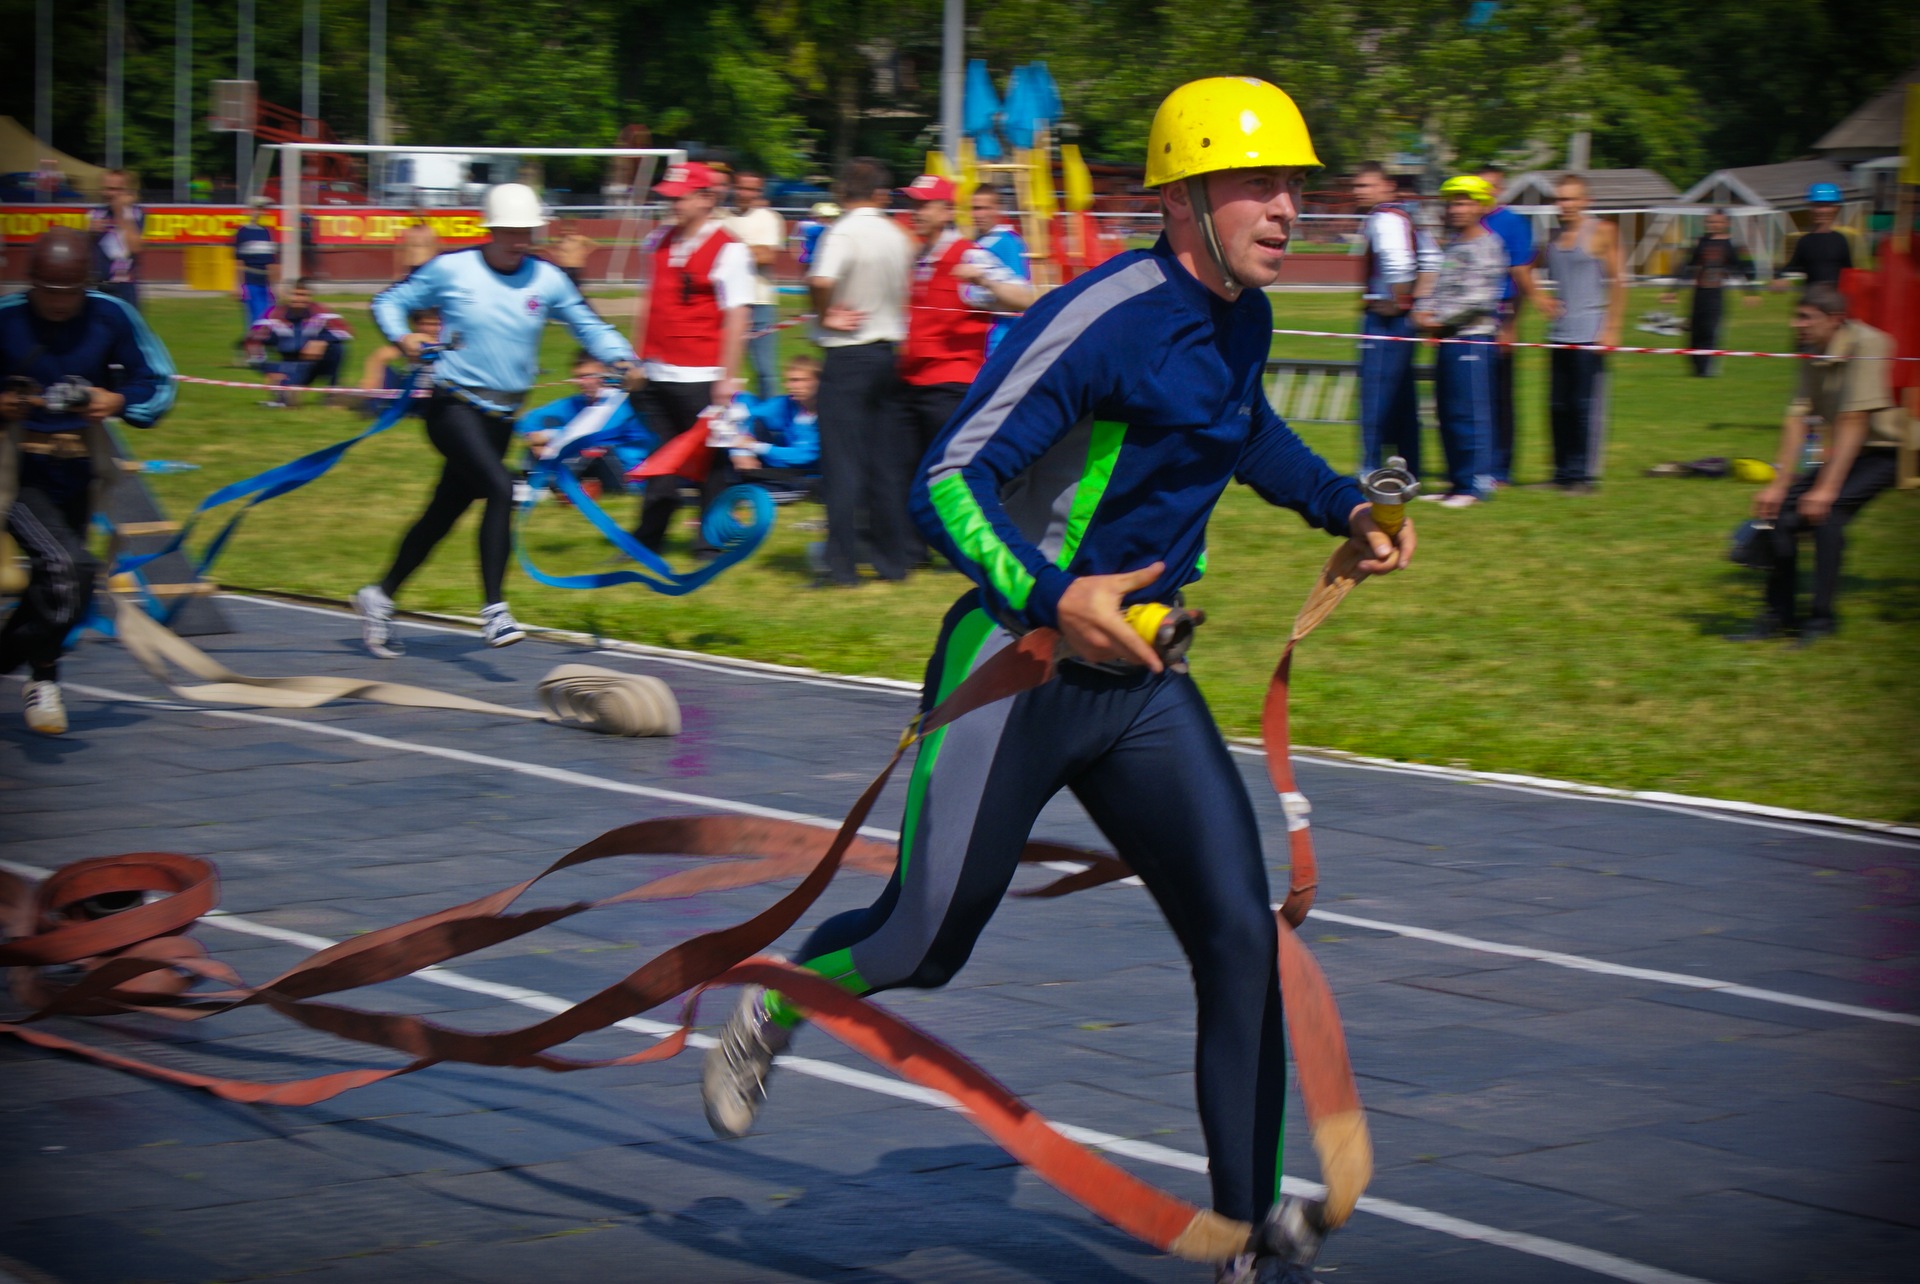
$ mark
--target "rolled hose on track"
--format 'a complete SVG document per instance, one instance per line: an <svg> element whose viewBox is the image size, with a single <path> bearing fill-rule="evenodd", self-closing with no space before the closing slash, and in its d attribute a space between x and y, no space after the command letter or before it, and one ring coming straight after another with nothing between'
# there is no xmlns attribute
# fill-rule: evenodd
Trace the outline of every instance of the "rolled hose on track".
<svg viewBox="0 0 1920 1284"><path fill-rule="evenodd" d="M147 853L79 862L38 886L0 874L0 917L13 939L0 946L0 966L15 967L15 993L34 1010L0 1026L0 1033L236 1101L299 1106L446 1061L564 1071L665 1060L685 1049L699 994L713 986L753 981L779 989L838 1039L912 1081L950 1095L979 1127L1042 1178L1105 1220L1164 1251L1195 1261L1222 1262L1249 1248L1261 1231L1170 1196L1069 1139L983 1070L927 1033L803 969L758 957L813 905L843 864L885 873L893 852L857 834L907 749L966 713L1052 680L1059 637L1043 628L999 652L910 728L834 834L796 822L709 816L643 821L607 832L563 857L539 875L486 897L331 945L256 989L181 936L217 895L212 865L193 857ZM464 1032L411 1014L376 1012L316 1001L325 996L402 977L601 907L797 876L800 884L749 920L678 943L590 998L518 1030ZM1287 810L1291 864L1288 895L1277 916L1279 977L1301 1092L1328 1192L1318 1216L1328 1230L1345 1222L1372 1176L1371 1146L1336 1005L1323 974L1292 927L1304 919L1318 882L1304 799L1294 787L1285 713L1294 648L1364 576L1350 543L1330 558L1291 631L1270 686L1263 718L1269 772ZM245 1006L267 1006L305 1027L407 1055L403 1066L344 1071L276 1084L216 1077L146 1062L37 1028L48 1016L134 1011L188 1022ZM549 873L620 855L672 856L712 862L652 880L600 901L513 911L519 897ZM246 679L175 639L200 659L190 664L163 643L167 658L199 676L299 708L389 685L342 679ZM581 1061L551 1049L677 999L683 1004L681 1026L657 1044L620 1057ZM1089 867L1028 894L1051 897L1129 876L1125 862L1109 854L1034 841L1022 861L1074 860ZM156 892L162 899L80 923L77 888ZM433 706L542 716L429 692ZM81 967L78 981L57 977L43 968ZM226 989L195 993L194 980L213 981Z"/></svg>

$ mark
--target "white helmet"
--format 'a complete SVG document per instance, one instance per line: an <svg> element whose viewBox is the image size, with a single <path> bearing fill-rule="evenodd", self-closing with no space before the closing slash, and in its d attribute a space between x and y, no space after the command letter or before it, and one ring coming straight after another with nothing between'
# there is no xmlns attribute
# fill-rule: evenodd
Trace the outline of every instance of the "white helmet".
<svg viewBox="0 0 1920 1284"><path fill-rule="evenodd" d="M502 183L489 188L484 196L482 224L489 228L540 228L548 224L537 195L530 187L519 183Z"/></svg>

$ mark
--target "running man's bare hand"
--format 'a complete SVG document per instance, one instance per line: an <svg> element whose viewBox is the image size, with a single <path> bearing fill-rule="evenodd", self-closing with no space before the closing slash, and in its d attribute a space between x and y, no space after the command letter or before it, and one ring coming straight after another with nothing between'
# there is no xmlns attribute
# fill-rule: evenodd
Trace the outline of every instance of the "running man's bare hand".
<svg viewBox="0 0 1920 1284"><path fill-rule="evenodd" d="M1157 653L1124 619L1120 602L1127 593L1152 585L1164 572L1165 563L1159 562L1131 573L1076 577L1062 595L1058 605L1058 628L1069 650L1080 659L1094 663L1138 664L1158 673L1165 668Z"/></svg>
<svg viewBox="0 0 1920 1284"><path fill-rule="evenodd" d="M422 350L434 341L427 336L419 333L408 333L397 341L397 345L401 352L410 360L418 360Z"/></svg>
<svg viewBox="0 0 1920 1284"><path fill-rule="evenodd" d="M1372 513L1372 504L1364 503L1355 507L1349 514L1350 540L1364 552L1372 554L1359 563L1358 570L1369 575L1381 575L1410 566L1417 540L1411 514L1405 515L1397 536L1390 539L1379 527Z"/></svg>
<svg viewBox="0 0 1920 1284"><path fill-rule="evenodd" d="M1770 522L1777 520L1787 489L1786 482L1777 479L1765 485L1755 496L1752 507L1753 516L1757 521Z"/></svg>

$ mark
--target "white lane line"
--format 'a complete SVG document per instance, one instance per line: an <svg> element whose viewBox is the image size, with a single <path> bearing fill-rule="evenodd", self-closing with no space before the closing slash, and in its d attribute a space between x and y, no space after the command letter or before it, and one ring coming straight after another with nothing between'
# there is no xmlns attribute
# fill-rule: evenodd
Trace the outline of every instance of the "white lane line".
<svg viewBox="0 0 1920 1284"><path fill-rule="evenodd" d="M1403 1224L1567 1264L1599 1275L1640 1284L1707 1284L1702 1280L1603 1252L1531 1234L1501 1229L1396 1201L1366 1195L1358 1202L1360 1211ZM799 1074L919 1104L965 1113L959 1103L942 1093L892 1078L816 1059L786 1055L779 1059L781 1066ZM1206 1157L1077 1125L1054 1123L1059 1133L1078 1143L1146 1163L1203 1176L1208 1172ZM573 1003L538 991L473 978L439 965L415 973L413 978L445 987L483 995L549 1014L567 1010ZM216 911L200 921L206 925L317 951L337 943L327 938L258 923L237 915ZM613 1027L660 1039L676 1031L676 1025L630 1017ZM1283 1176L1283 1193L1311 1197L1324 1195L1323 1185ZM10 862L0 863L25 875L44 877L46 872ZM688 1040L694 1047L712 1047L712 1037L696 1034Z"/></svg>
<svg viewBox="0 0 1920 1284"><path fill-rule="evenodd" d="M840 822L827 817L761 806L717 797L609 780L586 773L385 737L324 723L235 710L187 705L101 688L63 682L68 690L99 698L133 702L241 722L281 727L347 740L371 747L412 752L474 766L503 770L551 782L664 801L716 811L792 821L831 830ZM1441 931L1348 916L1316 909L1313 916L1332 922L1370 928L1478 952L1508 955L1591 973L1611 975L1721 993L1742 998L1898 1024L1920 1026L1920 1016L1836 1003L1694 975L1637 968L1574 955L1489 941ZM900 832L876 826L863 826L859 833L879 841L899 842ZM1044 862L1047 868L1070 873L1083 867L1070 862ZM1136 877L1123 881L1138 886Z"/></svg>
<svg viewBox="0 0 1920 1284"><path fill-rule="evenodd" d="M1294 755L1322 765L1453 780L1543 797L1575 797L1642 807L1711 820L1909 848L1920 838L1920 829L1744 802L1651 791L1635 791L1559 779L1403 762L1312 746L1294 746ZM595 646L604 654L641 656L696 669L837 688L879 691L918 697L922 684L887 678L842 674L599 638L586 634L535 626L538 632ZM333 608L227 592L219 596L245 602L337 618L351 617L344 607ZM409 620L407 625L447 633L474 634L480 622L462 617L444 616L461 622L460 627ZM1255 742L1229 742L1230 751L1264 758L1264 749Z"/></svg>
<svg viewBox="0 0 1920 1284"><path fill-rule="evenodd" d="M1770 1003L1920 1028L1920 1016L1817 999L1784 992L1741 985L1702 976L1629 966L1566 953L1482 940L1462 935L1333 912L1315 907L1309 916L1314 920L1365 928L1467 950L1524 959L1573 970L1718 993Z"/></svg>

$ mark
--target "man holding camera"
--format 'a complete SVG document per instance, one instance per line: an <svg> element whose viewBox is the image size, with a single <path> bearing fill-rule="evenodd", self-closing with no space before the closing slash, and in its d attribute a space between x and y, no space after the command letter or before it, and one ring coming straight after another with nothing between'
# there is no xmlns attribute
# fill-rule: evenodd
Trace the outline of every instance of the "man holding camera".
<svg viewBox="0 0 1920 1284"><path fill-rule="evenodd" d="M115 479L113 449L103 424L111 416L145 429L170 410L174 397L171 358L135 309L120 299L88 289L93 247L88 236L73 229L53 228L42 235L31 253L28 291L0 299L0 491L0 518L30 560L31 578L21 600L0 629L0 675L30 665L24 697L27 726L43 734L62 734L68 723L57 679L63 640L85 618L99 568L84 540L97 490Z"/></svg>

